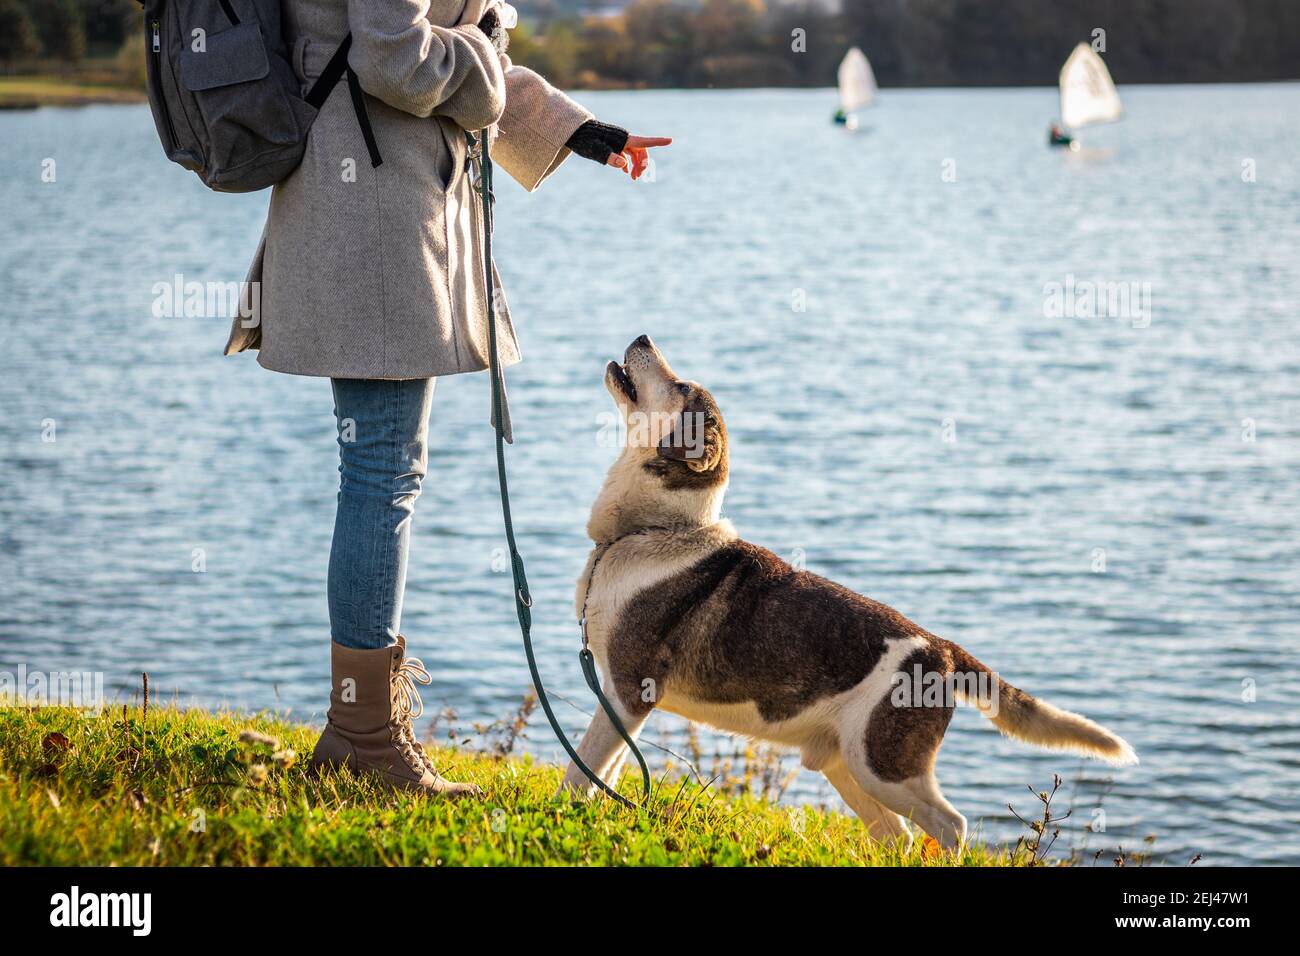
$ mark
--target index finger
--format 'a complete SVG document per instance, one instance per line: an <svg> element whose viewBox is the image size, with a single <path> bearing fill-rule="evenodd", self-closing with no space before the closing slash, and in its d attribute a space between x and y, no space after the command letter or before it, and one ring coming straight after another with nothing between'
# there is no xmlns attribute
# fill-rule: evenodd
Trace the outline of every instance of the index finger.
<svg viewBox="0 0 1300 956"><path fill-rule="evenodd" d="M673 140L669 137L650 137L631 135L628 138L625 148L630 147L637 147L646 148L670 145Z"/></svg>

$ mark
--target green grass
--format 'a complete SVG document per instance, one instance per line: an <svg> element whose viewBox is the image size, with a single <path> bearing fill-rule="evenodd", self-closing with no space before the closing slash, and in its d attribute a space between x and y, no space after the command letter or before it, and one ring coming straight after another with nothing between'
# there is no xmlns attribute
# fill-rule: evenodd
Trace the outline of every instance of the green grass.
<svg viewBox="0 0 1300 956"><path fill-rule="evenodd" d="M0 109L34 108L40 106L76 106L97 103L131 103L145 101L144 90L132 86L93 82L47 75L0 77Z"/></svg>
<svg viewBox="0 0 1300 956"><path fill-rule="evenodd" d="M781 806L750 797L729 797L682 780L659 781L650 810L627 810L608 800L574 801L553 797L561 774L558 767L449 749L433 751L447 777L475 782L488 793L484 801L446 801L384 791L366 778L342 773L313 778L304 769L318 730L267 717L152 708L107 709L98 715L69 708L0 706L0 865L713 865L947 865L1006 866L1026 862L1024 855L972 845L957 858L919 842L908 852L868 840L857 820L841 813ZM623 791L635 796L636 777L625 775ZM248 740L247 730L274 740Z"/></svg>

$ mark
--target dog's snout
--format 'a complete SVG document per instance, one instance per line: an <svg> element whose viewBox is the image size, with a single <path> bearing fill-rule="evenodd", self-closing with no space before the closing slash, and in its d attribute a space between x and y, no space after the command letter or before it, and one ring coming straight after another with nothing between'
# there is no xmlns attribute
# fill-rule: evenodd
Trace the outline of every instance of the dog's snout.
<svg viewBox="0 0 1300 956"><path fill-rule="evenodd" d="M630 343L624 353L624 363L632 363L634 358L638 360L638 364L658 354L653 342L648 335L642 334Z"/></svg>

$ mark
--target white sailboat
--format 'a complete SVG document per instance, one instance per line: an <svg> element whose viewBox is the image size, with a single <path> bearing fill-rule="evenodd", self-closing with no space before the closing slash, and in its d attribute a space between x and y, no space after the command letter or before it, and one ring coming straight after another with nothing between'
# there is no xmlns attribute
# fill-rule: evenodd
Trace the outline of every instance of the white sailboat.
<svg viewBox="0 0 1300 956"><path fill-rule="evenodd" d="M874 73L868 59L859 48L853 47L847 53L838 68L838 82L840 107L835 116L835 122L844 125L851 130L857 128L856 111L873 105L877 89Z"/></svg>
<svg viewBox="0 0 1300 956"><path fill-rule="evenodd" d="M1064 129L1054 126L1050 137L1051 145L1067 145L1074 149L1079 148L1073 132L1085 127L1119 120L1123 115L1123 107L1110 74L1101 56L1086 43L1079 43L1061 69L1059 80L1061 123Z"/></svg>

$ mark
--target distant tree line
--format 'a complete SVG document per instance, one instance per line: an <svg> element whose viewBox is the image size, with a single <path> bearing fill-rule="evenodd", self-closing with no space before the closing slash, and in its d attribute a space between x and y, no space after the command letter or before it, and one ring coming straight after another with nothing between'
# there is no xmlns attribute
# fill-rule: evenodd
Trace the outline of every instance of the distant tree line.
<svg viewBox="0 0 1300 956"><path fill-rule="evenodd" d="M1118 82L1218 82L1300 77L1300 0L633 0L612 16L576 13L580 0L515 0L525 20L512 34L511 51L515 60L537 68L561 86L689 87L822 86L833 84L837 63L850 45L866 51L883 86L1051 84L1070 49L1080 41L1097 42ZM11 72L44 61L74 64L89 56L120 54L123 70L144 59L140 7L132 0L0 0L0 66ZM587 0L591 4L618 6L618 0Z"/></svg>
<svg viewBox="0 0 1300 956"><path fill-rule="evenodd" d="M118 51L130 35L142 29L139 4L128 0L0 0L0 64L7 70L18 69L39 60L76 64L89 54L110 55Z"/></svg>
<svg viewBox="0 0 1300 956"><path fill-rule="evenodd" d="M833 84L837 65L848 46L859 45L870 59L883 86L1036 85L1054 83L1061 64L1076 43L1096 40L1118 82L1223 82L1300 77L1300 0L841 0L634 0L616 16L560 17L512 33L512 55L563 85L676 87L821 86ZM525 19L529 17L530 0L516 0Z"/></svg>

